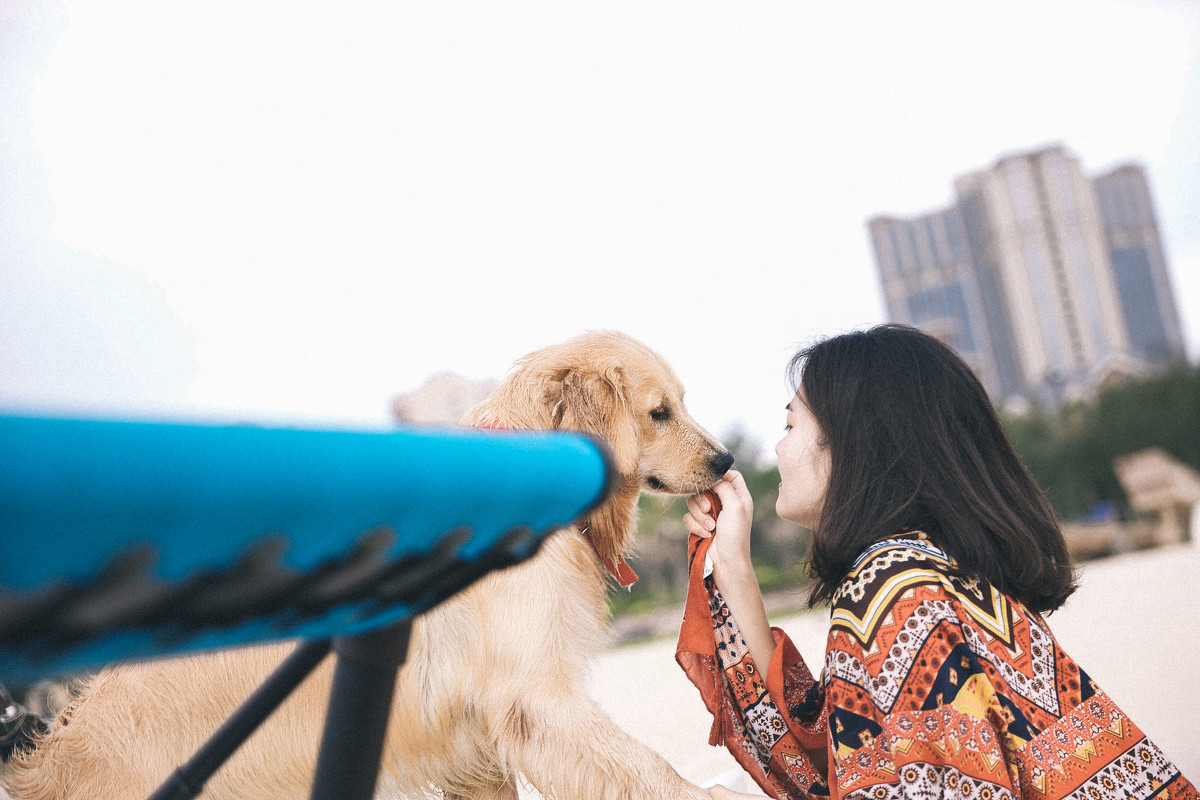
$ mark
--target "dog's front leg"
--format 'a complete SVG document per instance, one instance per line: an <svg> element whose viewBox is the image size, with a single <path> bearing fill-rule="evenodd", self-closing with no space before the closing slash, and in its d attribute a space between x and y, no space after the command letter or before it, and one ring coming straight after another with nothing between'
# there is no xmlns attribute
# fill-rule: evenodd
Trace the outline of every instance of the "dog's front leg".
<svg viewBox="0 0 1200 800"><path fill-rule="evenodd" d="M620 729L594 701L585 697L571 696L527 702L509 711L506 725L499 742L501 757L509 768L520 772L542 794L555 800L707 800L707 793L681 777L664 758Z"/></svg>
<svg viewBox="0 0 1200 800"><path fill-rule="evenodd" d="M516 782L511 777L500 783L472 787L469 791L461 792L449 790L443 790L443 800L518 800L519 794Z"/></svg>

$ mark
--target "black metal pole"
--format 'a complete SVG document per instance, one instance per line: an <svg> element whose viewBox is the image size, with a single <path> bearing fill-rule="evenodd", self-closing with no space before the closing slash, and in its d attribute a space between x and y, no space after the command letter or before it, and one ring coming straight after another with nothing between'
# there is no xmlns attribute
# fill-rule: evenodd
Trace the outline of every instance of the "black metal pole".
<svg viewBox="0 0 1200 800"><path fill-rule="evenodd" d="M337 663L311 798L315 800L370 800L374 795L397 672L405 660L412 620L405 620L387 627L358 636L335 638L333 647L337 655Z"/></svg>
<svg viewBox="0 0 1200 800"><path fill-rule="evenodd" d="M150 796L149 800L191 800L199 795L210 778L263 722L321 662L331 649L331 642L328 638L303 642L213 735L189 761L174 773Z"/></svg>

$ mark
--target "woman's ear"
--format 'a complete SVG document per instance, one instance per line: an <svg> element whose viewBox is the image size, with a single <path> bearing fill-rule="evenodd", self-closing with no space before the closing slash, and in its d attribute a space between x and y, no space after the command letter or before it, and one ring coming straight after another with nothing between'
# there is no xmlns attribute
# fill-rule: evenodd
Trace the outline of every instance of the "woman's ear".
<svg viewBox="0 0 1200 800"><path fill-rule="evenodd" d="M551 383L546 398L551 410L552 425L556 429L581 431L598 435L608 443L619 475L628 476L636 474L640 457L640 433L634 415L630 392L623 370L617 366L604 371L568 369L559 373Z"/></svg>

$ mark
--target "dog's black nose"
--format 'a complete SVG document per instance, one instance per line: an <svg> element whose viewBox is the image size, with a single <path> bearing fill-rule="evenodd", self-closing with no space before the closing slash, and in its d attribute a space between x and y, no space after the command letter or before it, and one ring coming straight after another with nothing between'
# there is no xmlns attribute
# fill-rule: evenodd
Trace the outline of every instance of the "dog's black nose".
<svg viewBox="0 0 1200 800"><path fill-rule="evenodd" d="M715 475L724 475L734 463L734 456L726 450L713 456L709 463L710 468Z"/></svg>

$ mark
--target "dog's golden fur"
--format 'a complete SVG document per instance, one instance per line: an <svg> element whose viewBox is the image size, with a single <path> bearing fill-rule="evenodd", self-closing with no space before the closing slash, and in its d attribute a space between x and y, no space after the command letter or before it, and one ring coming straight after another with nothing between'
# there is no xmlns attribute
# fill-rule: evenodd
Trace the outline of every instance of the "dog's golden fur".
<svg viewBox="0 0 1200 800"><path fill-rule="evenodd" d="M521 776L548 797L572 800L668 798L706 799L705 793L676 774L664 759L617 728L585 691L586 661L605 642L607 576L580 529L585 521L602 557L628 555L635 526L636 500L642 489L681 494L709 487L730 464L725 450L691 419L682 402L683 388L663 358L623 333L588 333L524 357L491 397L468 413L467 422L519 429L575 429L599 434L609 443L618 475L610 497L584 521L551 536L532 560L485 578L415 621L407 660L399 676L382 766L380 795L401 797L440 791L445 797L515 800ZM275 668L292 646L281 644L112 667L99 672L38 747L14 760L4 781L14 798L86 798L92 800L145 797L201 745L218 724ZM333 670L328 659L208 783L205 798L307 798Z"/></svg>

